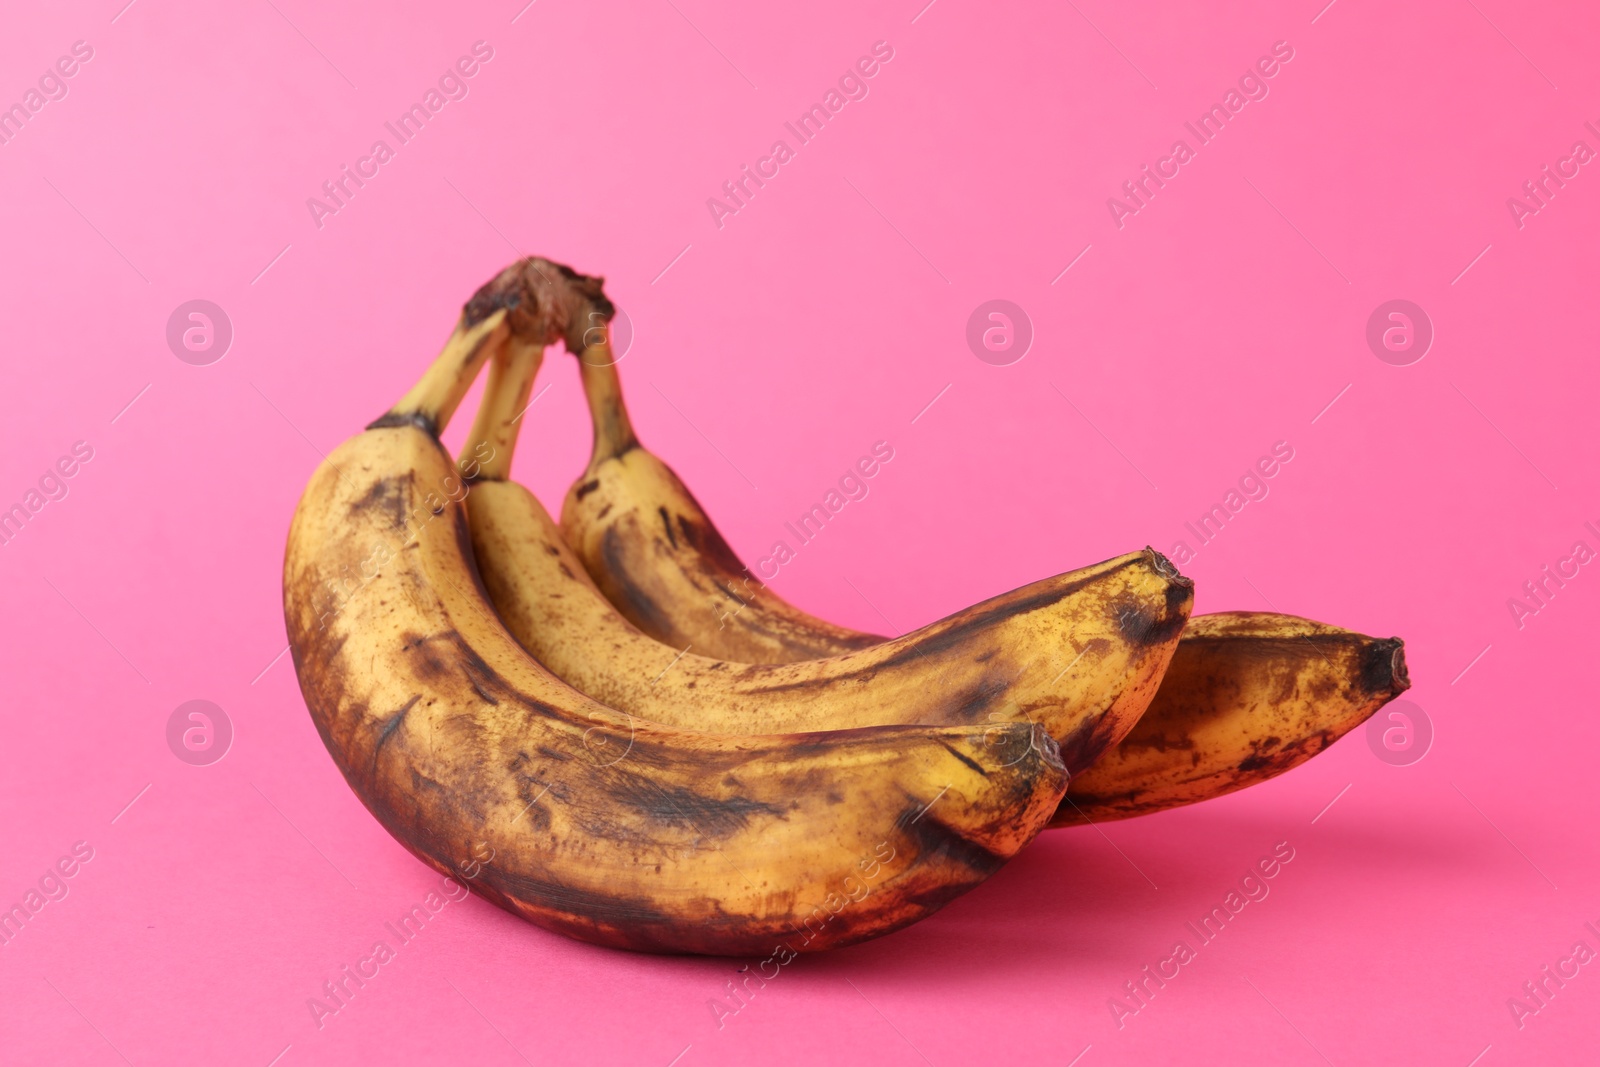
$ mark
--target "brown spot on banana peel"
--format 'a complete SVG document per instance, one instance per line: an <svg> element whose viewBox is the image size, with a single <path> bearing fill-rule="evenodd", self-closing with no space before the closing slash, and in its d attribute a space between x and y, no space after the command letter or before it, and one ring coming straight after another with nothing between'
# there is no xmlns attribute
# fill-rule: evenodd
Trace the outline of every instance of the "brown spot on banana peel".
<svg viewBox="0 0 1600 1067"><path fill-rule="evenodd" d="M987 721L990 708L1003 707L1015 679L1011 677L996 677L985 675L977 677L976 681L928 712L928 720L933 723L954 725L966 723L981 723ZM1027 716L1019 715L1014 717L1012 721L1030 721Z"/></svg>
<svg viewBox="0 0 1600 1067"><path fill-rule="evenodd" d="M622 602L618 606L625 609L629 618L648 632L672 633L675 642L678 638L670 619L647 593L629 579L629 570L625 564L624 557L627 550L621 533L615 525L607 528L602 538L601 553L611 581L608 593L620 594Z"/></svg>
<svg viewBox="0 0 1600 1067"><path fill-rule="evenodd" d="M720 582L714 582L714 587L728 599L742 608L748 606L749 602L733 590L730 585Z"/></svg>
<svg viewBox="0 0 1600 1067"><path fill-rule="evenodd" d="M1142 645L1163 645L1176 636L1185 626L1192 608L1194 587L1192 580L1181 576L1167 575L1169 582L1165 594L1165 602L1159 608L1130 597L1126 603L1116 606L1116 617L1123 636L1131 642Z"/></svg>
<svg viewBox="0 0 1600 1067"><path fill-rule="evenodd" d="M916 844L917 854L948 858L985 878L1005 864L1006 858L998 855L967 838L958 831L942 822L927 805L917 805L902 812L895 822L895 829ZM945 897L939 901L939 907L953 898Z"/></svg>
<svg viewBox="0 0 1600 1067"><path fill-rule="evenodd" d="M696 568L709 577L721 577L734 580L749 574L748 570L717 529L708 521L703 524L703 533L695 538L695 543L701 546L699 552L691 559L696 561L703 560L715 564L715 572L709 568ZM666 470L683 496L685 502L701 515L707 514L692 493L668 466ZM690 521L680 513L677 517L679 524L685 524Z"/></svg>
<svg viewBox="0 0 1600 1067"><path fill-rule="evenodd" d="M624 771L616 775L606 788L609 795L620 804L655 822L683 825L715 838L744 830L753 815L761 814L783 819L785 812L777 807L736 795L726 798L712 798L682 787L667 787L648 777L628 773Z"/></svg>
<svg viewBox="0 0 1600 1067"><path fill-rule="evenodd" d="M420 699L420 693L412 696L409 700L382 724L373 747L373 760L375 765L385 743L390 739L403 722L406 716Z"/></svg>
<svg viewBox="0 0 1600 1067"><path fill-rule="evenodd" d="M412 495L411 488L412 475L408 474L402 477L393 477L374 480L368 492L351 504L349 510L353 516L365 511L386 512L391 526L399 531L407 528L410 516L408 505Z"/></svg>
<svg viewBox="0 0 1600 1067"><path fill-rule="evenodd" d="M958 760L980 775L987 777L987 773L979 763L961 753L954 747L946 743L942 746L953 755Z"/></svg>
<svg viewBox="0 0 1600 1067"><path fill-rule="evenodd" d="M679 534L683 539L686 545L692 550L700 550L700 535L695 524L682 515L676 516Z"/></svg>
<svg viewBox="0 0 1600 1067"><path fill-rule="evenodd" d="M1061 740L1059 744L1062 761L1071 775L1076 776L1091 766L1115 741L1119 724L1108 714L1108 710L1086 718L1070 736Z"/></svg>
<svg viewBox="0 0 1600 1067"><path fill-rule="evenodd" d="M472 667L463 664L463 672L475 694L487 704L491 706L498 705L499 701L483 683Z"/></svg>
<svg viewBox="0 0 1600 1067"><path fill-rule="evenodd" d="M415 427L434 437L438 436L437 426L433 420L424 414L412 412L387 412L368 424L366 429L371 430L388 428Z"/></svg>

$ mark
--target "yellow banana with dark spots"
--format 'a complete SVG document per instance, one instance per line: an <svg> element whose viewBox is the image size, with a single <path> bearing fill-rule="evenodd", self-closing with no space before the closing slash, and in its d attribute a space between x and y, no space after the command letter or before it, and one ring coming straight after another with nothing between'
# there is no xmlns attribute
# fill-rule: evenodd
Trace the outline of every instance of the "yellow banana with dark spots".
<svg viewBox="0 0 1600 1067"><path fill-rule="evenodd" d="M1277 776L1310 759L1410 687L1402 643L1398 638L1379 639L1304 619L1273 613L1234 612L1203 615L1192 619L1153 704L1129 735L1085 772L1074 776L1054 826L1140 816L1222 795Z"/></svg>
<svg viewBox="0 0 1600 1067"><path fill-rule="evenodd" d="M1292 616L1265 613L1227 614L1191 618L1155 697L1131 733L1083 774L1076 767L1069 795L1091 819L1151 811L1216 796L1285 772L1318 752L1409 686L1398 639L1386 643ZM617 367L602 351L602 358L579 356L580 373L593 420L594 438L590 464L569 490L561 514L562 534L596 585L626 619L650 638L715 659L789 665L877 648L889 638L839 627L786 603L742 563L682 481L639 442L624 404ZM1082 820L1070 805L1064 805L1055 826ZM1393 664L1387 675L1372 665L1392 652ZM1163 749L1169 738L1200 749ZM1203 765L1178 766L1201 751Z"/></svg>
<svg viewBox="0 0 1600 1067"><path fill-rule="evenodd" d="M620 613L643 633L675 648L692 647L706 657L734 662L780 664L837 656L882 644L890 638L845 629L811 615L781 599L743 564L683 483L666 464L639 443L623 401L617 367L605 348L578 355L580 375L593 419L593 449L587 469L569 489L560 515L563 535L596 584ZM600 314L609 322L610 303Z"/></svg>
<svg viewBox="0 0 1600 1067"><path fill-rule="evenodd" d="M676 650L639 632L599 592L541 504L529 491L509 478L512 451L542 353L539 347L511 342L496 353L474 427L460 453L464 463L488 446L495 455L480 466L467 507L475 557L491 600L507 627L539 662L577 689L608 705L654 722L722 733L810 731L917 722L944 726L1026 720L1044 725L1059 744L1069 773L1079 773L1132 727L1152 699L1192 606L1192 584L1149 548L1048 579L988 600L900 638L836 657L787 664L753 665L697 655L693 645ZM580 358L608 358L597 341Z"/></svg>
<svg viewBox="0 0 1600 1067"><path fill-rule="evenodd" d="M1067 782L1054 742L1042 728L1014 722L975 726L892 726L808 734L728 736L653 725L594 701L561 682L528 655L500 623L478 579L463 505L479 456L458 468L437 439L489 352L511 340L541 345L561 334L586 280L544 261L525 261L499 275L469 302L441 357L394 409L335 450L311 477L290 527L284 569L284 610L297 675L316 728L351 788L386 829L423 861L447 876L474 859L473 891L541 926L599 944L642 950L740 955L817 950L876 937L920 919L984 880L1032 838L1053 815Z"/></svg>

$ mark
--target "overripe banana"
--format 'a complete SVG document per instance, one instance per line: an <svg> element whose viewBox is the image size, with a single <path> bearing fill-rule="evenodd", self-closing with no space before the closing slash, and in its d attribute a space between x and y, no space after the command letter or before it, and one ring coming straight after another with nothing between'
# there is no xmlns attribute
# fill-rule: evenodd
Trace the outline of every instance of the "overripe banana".
<svg viewBox="0 0 1600 1067"><path fill-rule="evenodd" d="M1272 613L1232 612L1197 616L1191 621L1151 708L1122 742L1081 775L1074 776L1054 825L1069 825L1142 815L1222 795L1282 774L1317 754L1411 686L1400 639L1378 639L1309 620Z"/></svg>
<svg viewBox="0 0 1600 1067"><path fill-rule="evenodd" d="M534 923L594 943L642 950L734 954L816 950L870 938L914 922L983 880L1039 831L1063 796L1066 776L1053 741L1041 727L1010 723L975 727L893 726L805 735L721 736L647 724L585 697L544 670L501 626L477 578L462 501L474 465L458 470L437 439L490 349L511 337L542 345L576 319L563 304L584 281L543 261L525 261L502 273L473 297L438 361L394 409L334 451L312 476L290 527L284 568L284 609L298 679L317 730L352 789L386 829L425 863L448 875L471 857L493 856L468 883L474 891Z"/></svg>
<svg viewBox="0 0 1600 1067"><path fill-rule="evenodd" d="M568 491L561 513L562 534L606 598L643 633L675 648L694 647L701 656L737 662L779 664L835 656L881 644L889 638L848 630L806 613L777 596L741 562L687 488L664 463L639 443L624 405L617 369L607 349L598 347L577 359L594 426L593 448L588 467ZM610 319L609 301L602 317Z"/></svg>
<svg viewBox="0 0 1600 1067"><path fill-rule="evenodd" d="M692 646L675 650L637 631L599 592L534 494L509 478L512 451L542 350L513 341L495 354L477 418L461 453L463 463L490 447L494 457L481 463L467 506L474 553L490 598L506 626L538 661L574 688L610 706L654 722L722 733L813 731L912 722L945 725L1038 721L1057 739L1068 771L1075 775L1129 731L1152 699L1192 605L1192 583L1149 549L1038 582L979 604L911 634L842 656L778 665L751 665L696 655Z"/></svg>
<svg viewBox="0 0 1600 1067"><path fill-rule="evenodd" d="M1215 796L1282 773L1319 752L1408 686L1398 639L1388 643L1291 616L1264 613L1193 617L1155 697L1132 734L1085 774L1075 774L1068 796L1092 819L1156 810ZM687 488L666 465L640 445L624 405L617 370L610 358L580 358L580 373L594 424L593 449L588 467L567 493L561 519L563 534L600 590L638 629L660 641L691 646L708 657L783 665L870 648L888 638L847 629L816 619L782 600L740 561ZM1386 692L1361 656L1321 648L1330 646L1394 647L1393 686ZM1162 738L1187 739L1198 729L1197 744L1209 745L1214 765L1202 774L1190 761L1193 751L1161 751ZM1082 821L1068 803L1053 826Z"/></svg>

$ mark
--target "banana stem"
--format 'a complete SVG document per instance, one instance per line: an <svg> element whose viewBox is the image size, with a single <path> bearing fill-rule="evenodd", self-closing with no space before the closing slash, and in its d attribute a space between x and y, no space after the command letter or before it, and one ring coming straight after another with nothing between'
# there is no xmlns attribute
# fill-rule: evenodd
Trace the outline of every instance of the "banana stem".
<svg viewBox="0 0 1600 1067"><path fill-rule="evenodd" d="M592 456L589 465L591 470L607 459L622 455L639 444L623 401L620 380L611 351L608 323L604 340L587 346L578 356L581 380L590 411L594 432Z"/></svg>
<svg viewBox="0 0 1600 1067"><path fill-rule="evenodd" d="M507 308L500 308L479 319L464 314L442 351L421 379L382 417L372 424L371 428L422 423L435 435L442 432L475 379L485 359L504 345L508 330L506 324Z"/></svg>
<svg viewBox="0 0 1600 1067"><path fill-rule="evenodd" d="M466 471L473 462L478 466L473 480L503 481L509 479L513 454L519 433L521 416L527 408L534 381L543 359L544 346L514 336L508 344L500 346L494 354L483 396L472 427L460 455L460 467Z"/></svg>

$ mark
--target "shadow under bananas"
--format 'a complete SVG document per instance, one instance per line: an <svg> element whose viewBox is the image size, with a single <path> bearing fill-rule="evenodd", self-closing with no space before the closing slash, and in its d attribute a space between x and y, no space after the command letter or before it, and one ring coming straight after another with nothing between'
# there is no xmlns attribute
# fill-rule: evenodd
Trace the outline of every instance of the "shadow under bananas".
<svg viewBox="0 0 1600 1067"><path fill-rule="evenodd" d="M1107 838L1090 826L1043 835L976 892L954 902L934 916L891 937L805 959L804 971L825 977L870 975L873 987L909 993L948 989L955 960L963 981L1026 973L1056 976L1124 967L1141 952L1183 936L1183 922L1216 902L1260 856L1287 839L1300 857L1271 883L1271 897L1291 902L1307 882L1337 877L1345 884L1371 888L1357 895L1378 902L1410 885L1468 884L1499 876L1537 879L1505 845L1486 828L1480 835L1469 822L1439 822L1422 835L1414 825L1368 822L1352 826L1309 822L1315 808L1294 819L1270 818L1224 807L1209 811L1173 811L1153 819L1106 824ZM1297 912L1315 900L1320 917L1327 918L1325 886L1289 910Z"/></svg>
<svg viewBox="0 0 1600 1067"><path fill-rule="evenodd" d="M1105 998L1153 952L1184 936L1183 925L1237 883L1240 873L1277 841L1289 840L1299 855L1274 881L1263 909L1279 917L1265 923L1250 919L1199 964L1215 980L1232 976L1248 958L1237 951L1271 938L1278 953L1295 951L1317 924L1384 922L1449 931L1462 915L1427 915L1430 896L1444 882L1470 887L1498 877L1519 894L1527 888L1517 880L1534 877L1491 831L1454 817L1446 802L1424 816L1428 833L1409 822L1310 820L1322 804L1286 797L1293 818L1261 815L1259 806L1226 802L1105 825L1105 838L1091 826L1045 833L976 892L960 898L932 917L891 936L833 951L772 962L747 958L638 955L566 941L478 901L485 951L504 953L507 963L540 957L551 948L620 961L627 973L683 1004L683 1024L665 1044L763 1040L767 1022L857 998L894 1016L893 1004L964 992L990 997L1009 989L1062 1000L1051 1012L1052 1027L1104 1022ZM1296 932L1292 940L1283 938L1286 923ZM1329 899L1344 901L1329 912Z"/></svg>

